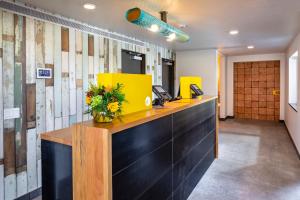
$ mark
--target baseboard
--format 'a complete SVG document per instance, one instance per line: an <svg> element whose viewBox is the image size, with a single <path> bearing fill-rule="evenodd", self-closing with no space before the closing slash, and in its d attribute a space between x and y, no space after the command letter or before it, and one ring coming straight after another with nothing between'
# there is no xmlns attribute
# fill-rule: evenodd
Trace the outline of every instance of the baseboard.
<svg viewBox="0 0 300 200"><path fill-rule="evenodd" d="M294 142L288 129L284 120L280 120L280 122L284 123L286 129L289 137L292 142L293 145L295 149L299 160L300 160L300 153L297 148Z"/></svg>
<svg viewBox="0 0 300 200"><path fill-rule="evenodd" d="M39 188L26 194L20 197L16 198L16 200L31 200L41 195L42 195L42 191L41 188Z"/></svg>
<svg viewBox="0 0 300 200"><path fill-rule="evenodd" d="M224 121L228 119L234 119L234 116L227 116L224 118L219 118L220 121Z"/></svg>

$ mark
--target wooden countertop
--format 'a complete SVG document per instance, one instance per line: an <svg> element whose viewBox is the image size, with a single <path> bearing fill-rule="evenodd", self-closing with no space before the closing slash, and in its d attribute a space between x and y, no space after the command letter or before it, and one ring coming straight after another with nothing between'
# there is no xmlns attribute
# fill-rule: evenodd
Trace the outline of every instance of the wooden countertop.
<svg viewBox="0 0 300 200"><path fill-rule="evenodd" d="M135 126L163 117L194 106L199 105L217 98L216 96L203 96L202 99L185 99L172 102L166 103L164 107L155 108L149 109L151 110L142 111L125 115L113 120L113 122L109 123L96 123L92 120L80 123L76 123L89 127L96 127L103 130L107 131L108 130L110 134L113 134ZM72 125L71 127L58 130L41 134L41 139L67 145L72 146Z"/></svg>

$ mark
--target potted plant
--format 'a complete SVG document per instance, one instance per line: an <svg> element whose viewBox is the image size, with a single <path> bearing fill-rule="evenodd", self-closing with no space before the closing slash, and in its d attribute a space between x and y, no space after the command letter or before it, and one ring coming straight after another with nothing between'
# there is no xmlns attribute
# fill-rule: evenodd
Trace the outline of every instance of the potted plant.
<svg viewBox="0 0 300 200"><path fill-rule="evenodd" d="M110 88L111 87L106 87L102 85L98 86L94 84L90 84L88 91L86 93L86 102L89 107L87 112L85 113L90 113L93 117L95 122L110 122L116 117L122 114L122 105L125 100L125 95L126 94L122 93L122 89L123 85L119 83L117 83L117 85Z"/></svg>

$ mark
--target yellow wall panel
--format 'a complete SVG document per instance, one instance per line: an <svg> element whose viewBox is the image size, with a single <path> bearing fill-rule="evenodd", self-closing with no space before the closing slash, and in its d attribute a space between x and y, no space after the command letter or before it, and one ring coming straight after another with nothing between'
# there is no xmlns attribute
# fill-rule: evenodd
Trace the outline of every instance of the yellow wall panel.
<svg viewBox="0 0 300 200"><path fill-rule="evenodd" d="M98 85L103 85L107 87L111 87L119 83L123 84L123 93L125 93L125 97L127 101L123 105L123 114L127 114L144 110L152 108L152 103L151 99L152 93L152 79L151 75L137 74L131 74L111 73L99 73L98 76Z"/></svg>

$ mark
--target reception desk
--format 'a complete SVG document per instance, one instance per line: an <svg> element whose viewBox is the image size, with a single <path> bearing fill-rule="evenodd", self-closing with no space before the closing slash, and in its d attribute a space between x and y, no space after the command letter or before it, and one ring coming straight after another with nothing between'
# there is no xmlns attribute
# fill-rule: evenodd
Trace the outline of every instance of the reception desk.
<svg viewBox="0 0 300 200"><path fill-rule="evenodd" d="M168 103L162 108L155 108L126 115L107 124L95 123L91 121L76 124L69 128L42 134L42 191L43 199L65 199L88 200L92 199L111 200L132 200L136 199L159 200L171 199L178 200L183 200L187 198L210 165L217 156L218 140L216 105L216 97L204 96L200 99L188 100L181 100Z"/></svg>

